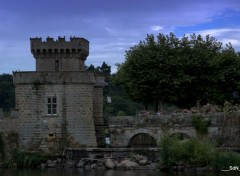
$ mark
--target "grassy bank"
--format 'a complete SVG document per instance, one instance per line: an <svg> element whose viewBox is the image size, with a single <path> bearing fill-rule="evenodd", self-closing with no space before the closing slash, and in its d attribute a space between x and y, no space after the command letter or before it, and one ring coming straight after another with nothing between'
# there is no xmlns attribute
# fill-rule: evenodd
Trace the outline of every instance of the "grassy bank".
<svg viewBox="0 0 240 176"><path fill-rule="evenodd" d="M201 141L198 139L192 138L188 140L181 141L178 139L165 136L161 141L160 147L161 145L162 149L160 152L161 160L159 164L160 168L164 168L171 169L177 166L185 168L194 167L192 168L201 167L208 167L209 169L216 170L229 169L229 166L239 166L240 162L240 154L232 152L226 152L220 151L213 145L207 142Z"/></svg>

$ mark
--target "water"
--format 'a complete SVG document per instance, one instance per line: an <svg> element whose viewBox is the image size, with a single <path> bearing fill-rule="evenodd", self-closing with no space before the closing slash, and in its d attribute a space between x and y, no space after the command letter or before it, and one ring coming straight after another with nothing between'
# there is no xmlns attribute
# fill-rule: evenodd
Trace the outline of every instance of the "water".
<svg viewBox="0 0 240 176"><path fill-rule="evenodd" d="M217 173L216 175L212 174L199 174L193 173L189 174L185 173L163 173L158 171L138 170L124 171L126 170L116 170L118 171L112 170L92 170L74 169L68 168L70 169L59 169L53 168L51 169L0 169L0 176L197 176L217 176Z"/></svg>

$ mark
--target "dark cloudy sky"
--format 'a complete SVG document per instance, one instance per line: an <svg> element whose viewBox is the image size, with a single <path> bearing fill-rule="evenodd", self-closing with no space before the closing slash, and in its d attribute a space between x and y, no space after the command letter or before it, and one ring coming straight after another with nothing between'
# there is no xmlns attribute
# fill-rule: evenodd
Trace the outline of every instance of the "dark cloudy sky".
<svg viewBox="0 0 240 176"><path fill-rule="evenodd" d="M65 36L68 40L70 36L78 36L86 38L90 41L90 54L87 60L86 64L100 65L104 61L113 66L113 72L115 63L120 63L124 61L125 50L145 39L147 33L153 34L174 32L179 38L186 34L195 33L205 35L209 34L216 37L220 41L224 43L231 42L236 50L240 50L240 0L0 0L0 73L10 73L15 70L26 71L30 71L35 70L35 61L30 52L30 37L41 37L44 39L48 36L56 38L59 36Z"/></svg>

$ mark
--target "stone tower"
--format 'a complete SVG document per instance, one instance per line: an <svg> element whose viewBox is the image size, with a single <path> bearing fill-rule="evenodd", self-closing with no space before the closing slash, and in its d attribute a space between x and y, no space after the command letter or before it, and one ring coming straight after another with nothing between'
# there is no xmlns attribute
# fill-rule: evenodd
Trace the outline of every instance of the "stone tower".
<svg viewBox="0 0 240 176"><path fill-rule="evenodd" d="M59 37L56 41L52 38L47 38L45 42L40 38L31 38L31 52L36 60L36 71L28 72L14 72L14 79L16 94L16 107L19 111L19 141L21 147L29 150L60 151L67 147L97 147L96 129L103 124L102 110L103 106L103 88L105 84L104 77L93 72L84 71L84 62L89 54L89 43L86 39L74 37L67 41L63 38Z"/></svg>
<svg viewBox="0 0 240 176"><path fill-rule="evenodd" d="M36 60L36 71L83 71L84 69L84 62L89 54L89 43L86 39L74 37L75 38L70 38L70 41L65 41L65 38L58 37L58 41L54 41L54 39L52 38L48 38L47 37L46 42L42 42L42 38L31 38L31 51L33 55Z"/></svg>

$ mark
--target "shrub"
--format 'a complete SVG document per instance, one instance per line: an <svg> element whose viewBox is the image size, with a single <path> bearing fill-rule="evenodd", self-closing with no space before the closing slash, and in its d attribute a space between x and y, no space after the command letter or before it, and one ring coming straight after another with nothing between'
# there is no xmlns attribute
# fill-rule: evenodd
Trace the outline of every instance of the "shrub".
<svg viewBox="0 0 240 176"><path fill-rule="evenodd" d="M11 160L9 164L11 165L12 163L16 163L18 167L35 167L48 160L48 157L40 153L32 153L26 152L17 151L13 152Z"/></svg>
<svg viewBox="0 0 240 176"><path fill-rule="evenodd" d="M208 129L209 121L205 119L201 116L193 116L192 119L192 124L200 134L204 134L208 133Z"/></svg>
<svg viewBox="0 0 240 176"><path fill-rule="evenodd" d="M232 152L220 152L216 153L214 160L212 164L212 166L213 168L221 170L222 169L229 169L229 166L239 166L240 162L240 154Z"/></svg>
<svg viewBox="0 0 240 176"><path fill-rule="evenodd" d="M203 167L207 166L219 170L224 169L228 169L230 165L231 166L238 166L240 162L240 154L232 152L226 152L218 151L212 144L205 142L199 140L195 138L192 138L186 141L180 141L180 140L176 138L172 138L168 136L164 136L161 141L159 146L163 149L160 150L160 156L162 160L163 161L159 164L164 166L171 167L180 163L189 164L192 166L197 167Z"/></svg>

